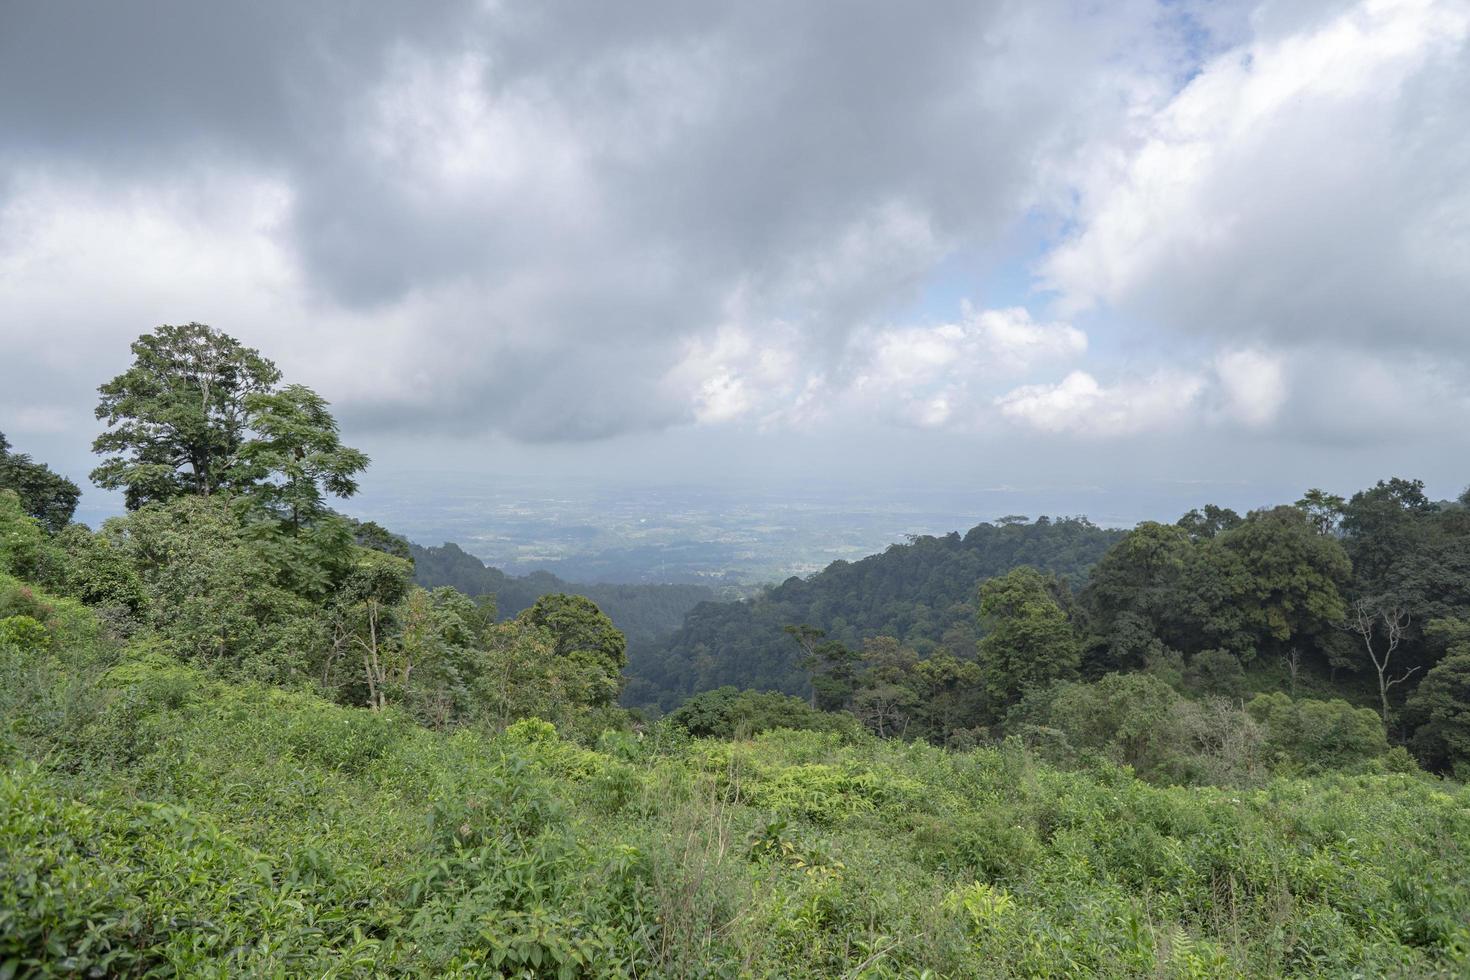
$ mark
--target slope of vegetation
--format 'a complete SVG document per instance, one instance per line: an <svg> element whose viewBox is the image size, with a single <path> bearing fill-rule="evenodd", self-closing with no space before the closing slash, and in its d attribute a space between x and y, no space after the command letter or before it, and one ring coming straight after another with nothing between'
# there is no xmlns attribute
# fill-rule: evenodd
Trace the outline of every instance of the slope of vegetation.
<svg viewBox="0 0 1470 980"><path fill-rule="evenodd" d="M546 593L510 618L452 588L415 586L413 560L401 538L334 513L325 499L351 497L368 459L342 443L326 402L229 337L195 323L140 337L131 369L101 388L98 484L123 490L129 512L96 530L71 522L79 488L0 441L0 976L985 977L1466 976L1470 964L1470 672L1470 508L1425 500L1421 484L1392 479L1344 500L1313 490L1294 505L1240 515L1214 508L1114 535L1077 521L983 526L963 539L930 539L780 590L833 631L767 611L807 696L723 687L698 692L653 726L620 707L627 638L588 597ZM960 594L938 639L913 596Z"/></svg>
<svg viewBox="0 0 1470 980"><path fill-rule="evenodd" d="M592 600L627 637L631 651L667 636L681 626L687 613L700 603L715 600L715 592L707 586L686 584L649 584L569 583L546 571L515 577L490 566L451 542L435 548L409 544L416 583L425 588L451 587L469 596L493 596L500 617L516 616L545 594L580 594Z"/></svg>
<svg viewBox="0 0 1470 980"><path fill-rule="evenodd" d="M701 603L690 612L679 630L660 644L640 646L630 658L627 704L669 708L696 692L731 685L803 694L810 689L801 649L783 632L789 624L805 624L823 630L832 639L851 647L875 636L894 637L923 656L936 651L968 656L975 648L974 593L980 582L1020 565L1031 565L1077 583L1122 533L1098 528L1082 518L1042 519L1028 523L1020 520L978 525L964 535L920 536L857 562L837 561L810 578L792 578L751 600Z"/></svg>
<svg viewBox="0 0 1470 980"><path fill-rule="evenodd" d="M766 976L1078 976L1463 975L1470 943L1470 791L1395 772L1268 780L1251 789L1155 788L1098 759L1070 774L1040 763L1019 744L957 752L863 735L775 731L745 742L694 741L669 724L637 736L609 731L588 748L564 740L542 721L434 733L395 709L373 712L251 682L225 682L148 648L116 648L74 605L33 594L47 609L43 632L1 643L4 775L0 775L0 964L18 973L81 975Z"/></svg>

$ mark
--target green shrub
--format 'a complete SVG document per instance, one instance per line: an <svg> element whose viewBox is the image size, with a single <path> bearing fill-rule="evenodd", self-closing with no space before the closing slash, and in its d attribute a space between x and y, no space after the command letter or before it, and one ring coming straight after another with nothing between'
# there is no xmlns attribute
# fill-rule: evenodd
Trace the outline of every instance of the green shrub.
<svg viewBox="0 0 1470 980"><path fill-rule="evenodd" d="M11 574L23 576L34 576L42 563L45 541L45 536L38 522L26 513L18 495L12 490L0 488L0 574Z"/></svg>
<svg viewBox="0 0 1470 980"><path fill-rule="evenodd" d="M38 652L43 651L50 646L51 638L44 625L33 617L26 615L16 615L0 619L0 646L7 646L22 652Z"/></svg>
<svg viewBox="0 0 1470 980"><path fill-rule="evenodd" d="M701 738L748 738L766 731L781 729L852 733L857 730L856 722L849 714L818 711L799 698L772 692L741 691L733 687L724 687L695 695L667 716L668 721Z"/></svg>
<svg viewBox="0 0 1470 980"><path fill-rule="evenodd" d="M1407 772L1403 752L1369 759L1363 774L1261 779L1256 789L1148 785L1112 759L1122 747L1154 774L1228 757L1242 719L1269 730L1273 711L1312 721L1320 709L1263 700L1264 723L1219 702L1191 702L1135 678L1061 687L1024 709L1066 726L1080 769L1057 770L1016 740L963 752L834 732L774 730L735 743L695 739L665 722L638 737L614 730L588 750L535 718L490 731L429 732L397 712L344 708L307 693L223 680L166 654L155 639L139 640L109 661L73 657L59 631L48 649L1 646L4 773L0 775L0 964L19 975L1008 977L1464 975L1470 964L1470 790Z"/></svg>
<svg viewBox="0 0 1470 980"><path fill-rule="evenodd" d="M1327 701L1304 699L1293 700L1283 693L1259 694L1248 703L1246 711L1267 728L1266 749L1279 765L1310 773L1333 771L1360 771L1372 761L1386 754L1389 750L1381 718L1371 709L1355 707L1339 699Z"/></svg>

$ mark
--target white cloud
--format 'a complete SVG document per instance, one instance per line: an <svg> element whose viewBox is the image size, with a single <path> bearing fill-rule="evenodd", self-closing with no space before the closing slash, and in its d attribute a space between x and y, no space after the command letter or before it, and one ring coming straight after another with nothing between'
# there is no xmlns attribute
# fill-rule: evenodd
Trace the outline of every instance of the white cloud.
<svg viewBox="0 0 1470 980"><path fill-rule="evenodd" d="M857 331L836 359L824 358L792 324L753 324L735 313L740 304L732 302L732 319L711 338L692 341L664 383L677 397L690 401L696 421L713 424L751 418L762 424L805 425L829 419L860 418L923 428L972 427L991 411L993 387L1038 365L1081 357L1087 346L1086 334L1069 324L1038 322L1022 307L977 311L967 308L958 322Z"/></svg>
<svg viewBox="0 0 1470 980"><path fill-rule="evenodd" d="M1087 337L1082 331L1067 323L1037 323L1025 308L1013 307L999 310L987 310L973 318L973 329L1000 367L1008 371L1024 370L1036 363L1048 360L1082 355L1087 350Z"/></svg>
<svg viewBox="0 0 1470 980"><path fill-rule="evenodd" d="M371 437L405 431L541 442L584 440L687 426L716 430L847 429L892 445L941 445L953 434L1022 439L1044 465L1078 459L1075 442L1047 460L1043 433L1114 437L1171 430L1225 441L1364 443L1461 411L1470 267L1470 0L973 4L918 12L883 3L837 7L753 3L595 12L556 6L485 18L475 4L366 9L351 28L307 5L263 1L222 10L194 4L153 22L111 7L76 25L57 7L28 20L0 57L0 426L89 435L96 384L124 366L128 341L159 322L204 319L256 346L335 402L344 423ZM1011 281L1037 227L1069 229L1039 267L1062 301L1043 308ZM197 80L159 103L153 66L182 57ZM925 299L957 288L992 306L949 317ZM232 41L232 57L215 64L197 36ZM1199 335L1153 345L1159 331Z"/></svg>
<svg viewBox="0 0 1470 980"><path fill-rule="evenodd" d="M689 404L693 419L703 425L731 422L753 415L768 416L781 403L794 398L802 379L797 368L797 332L785 325L770 326L764 331L731 318L710 338L697 337L687 342L683 356L664 378L661 385L672 399ZM739 301L731 300L731 317L738 317Z"/></svg>
<svg viewBox="0 0 1470 980"><path fill-rule="evenodd" d="M929 384L942 377L990 377L1012 375L1040 363L1080 356L1087 350L1087 335L1068 323L1037 323L1026 309L1018 307L975 312L967 307L963 318L958 322L927 326L889 328L868 333L855 339L853 356L863 365L859 383L887 388Z"/></svg>
<svg viewBox="0 0 1470 980"><path fill-rule="evenodd" d="M1285 363L1281 356L1258 350L1225 351L1216 357L1214 367L1229 416L1248 426L1262 428L1275 420L1288 395Z"/></svg>
<svg viewBox="0 0 1470 980"><path fill-rule="evenodd" d="M1027 310L1020 307L975 311L967 305L960 321L927 326L894 327L864 333L855 337L845 360L849 367L851 399L861 400L903 422L925 428L976 425L990 410L990 396L997 381L1012 380L1037 365L1078 358L1087 351L1087 335L1069 323L1035 321Z"/></svg>
<svg viewBox="0 0 1470 980"><path fill-rule="evenodd" d="M1090 374L1081 370L1072 372L1059 383L1020 386L994 400L1004 417L1041 432L1099 437L1114 437L1180 426L1188 421L1207 383L1202 376L1162 370L1145 379L1103 386Z"/></svg>
<svg viewBox="0 0 1470 980"><path fill-rule="evenodd" d="M1302 8L1270 2L1257 11L1254 39L1211 60L1180 92L1161 102L1140 101L1133 127L1087 148L1073 177L1079 197L1077 232L1043 260L1042 274L1072 312L1102 304L1173 329L1295 343L1328 337L1384 344L1461 344L1464 310L1470 303L1470 42L1470 3L1465 0L1364 0Z"/></svg>

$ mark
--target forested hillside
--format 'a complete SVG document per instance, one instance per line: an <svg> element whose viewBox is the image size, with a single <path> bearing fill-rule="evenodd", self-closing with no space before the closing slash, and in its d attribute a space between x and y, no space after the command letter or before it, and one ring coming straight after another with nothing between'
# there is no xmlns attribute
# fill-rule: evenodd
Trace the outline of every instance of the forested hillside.
<svg viewBox="0 0 1470 980"><path fill-rule="evenodd" d="M139 337L130 369L100 387L97 484L123 491L128 513L94 529L72 521L79 487L0 440L0 976L999 977L1467 976L1470 961L1470 498L1435 504L1415 480L1389 479L1345 499L1313 489L1295 503L1239 515L1214 506L1120 534L1076 520L984 524L963 537L927 538L784 585L751 604L698 606L684 633L733 610L762 641L784 640L784 669L808 697L722 686L700 691L654 724L618 707L628 661L624 633L586 596L547 593L508 619L453 587L418 587L405 541L326 505L354 495L368 458L344 443L325 400L231 337L192 323ZM690 689L714 684L724 668L697 663Z"/></svg>
<svg viewBox="0 0 1470 980"><path fill-rule="evenodd" d="M493 595L498 613L502 618L515 616L544 595L563 593L582 595L594 601L628 638L630 651L668 635L682 625L685 615L699 603L715 599L714 591L701 585L643 585L595 583L573 584L545 571L513 577L498 569L490 567L452 542L438 547L408 545L415 567L414 580L424 588L451 587L469 596Z"/></svg>
<svg viewBox="0 0 1470 980"><path fill-rule="evenodd" d="M792 578L750 600L699 604L676 632L663 643L641 645L631 652L626 703L670 708L695 692L731 685L797 693L808 692L810 684L802 647L784 630L790 625L806 625L825 631L827 638L855 648L874 636L893 637L922 656L941 651L968 658L976 645L974 598L980 581L1028 564L1077 584L1122 532L1101 529L1082 518L1042 519L1030 523L1020 518L974 527L964 535L920 536L857 562L837 561L808 579Z"/></svg>

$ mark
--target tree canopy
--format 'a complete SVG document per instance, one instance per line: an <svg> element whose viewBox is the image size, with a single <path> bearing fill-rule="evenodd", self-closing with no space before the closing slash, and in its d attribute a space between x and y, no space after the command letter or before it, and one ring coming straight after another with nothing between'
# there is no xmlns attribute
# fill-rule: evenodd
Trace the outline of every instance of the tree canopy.
<svg viewBox="0 0 1470 980"><path fill-rule="evenodd" d="M979 644L979 660L987 692L999 704L1011 703L1027 690L1045 687L1074 675L1080 663L1080 644L1073 626L1054 595L1062 584L1025 565L984 583L979 590L979 614L985 633Z"/></svg>
<svg viewBox="0 0 1470 980"><path fill-rule="evenodd" d="M97 437L92 449L106 458L92 473L92 480L105 489L123 489L129 510L184 494L207 495L232 488L242 475L237 471L238 453L248 433L248 396L269 393L280 379L279 369L257 351L204 324L164 325L132 342L133 363L127 371L99 387L100 398L95 417L107 423L107 430Z"/></svg>
<svg viewBox="0 0 1470 980"><path fill-rule="evenodd" d="M0 489L12 490L19 498L22 509L52 533L58 532L70 522L80 499L80 490L74 482L54 472L46 465L35 461L27 454L13 452L4 432L0 432Z"/></svg>

